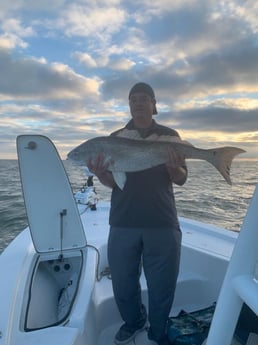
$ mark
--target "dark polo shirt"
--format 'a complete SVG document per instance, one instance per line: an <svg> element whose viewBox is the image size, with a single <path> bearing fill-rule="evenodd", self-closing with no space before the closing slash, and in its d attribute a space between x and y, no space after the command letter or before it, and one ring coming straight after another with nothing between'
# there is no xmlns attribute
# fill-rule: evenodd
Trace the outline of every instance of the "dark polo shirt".
<svg viewBox="0 0 258 345"><path fill-rule="evenodd" d="M124 227L174 227L179 228L172 183L169 177L165 164L164 164L141 171L126 173L127 179L123 190L120 190L117 186L113 188L111 199L111 206L109 222L111 226ZM174 130L158 124L154 120L150 128L138 131L142 138L146 138L152 134L176 136L179 137L178 133ZM111 134L116 135L125 129L130 130L135 130L132 119L125 127Z"/></svg>

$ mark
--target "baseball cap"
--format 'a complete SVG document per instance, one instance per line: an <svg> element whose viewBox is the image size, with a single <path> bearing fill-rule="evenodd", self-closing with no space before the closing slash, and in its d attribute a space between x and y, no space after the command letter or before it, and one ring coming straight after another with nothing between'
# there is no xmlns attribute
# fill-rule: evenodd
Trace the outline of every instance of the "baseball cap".
<svg viewBox="0 0 258 345"><path fill-rule="evenodd" d="M151 86L143 82L138 82L140 83L135 84L131 89L129 93L129 100L131 96L131 95L135 93L140 93L140 92L148 94L151 98L155 100L155 94ZM155 106L154 104L153 114L157 114L156 104Z"/></svg>

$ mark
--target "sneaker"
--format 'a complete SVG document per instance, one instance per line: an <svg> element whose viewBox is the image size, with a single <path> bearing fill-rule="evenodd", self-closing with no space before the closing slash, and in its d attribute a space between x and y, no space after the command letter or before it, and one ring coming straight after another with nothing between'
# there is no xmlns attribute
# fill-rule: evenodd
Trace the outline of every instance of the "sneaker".
<svg viewBox="0 0 258 345"><path fill-rule="evenodd" d="M136 329L129 326L126 323L121 326L115 337L115 338L114 342L118 345L121 345L129 343L129 342L135 338L137 334L138 334L147 328L147 322L145 322L143 326L139 328Z"/></svg>

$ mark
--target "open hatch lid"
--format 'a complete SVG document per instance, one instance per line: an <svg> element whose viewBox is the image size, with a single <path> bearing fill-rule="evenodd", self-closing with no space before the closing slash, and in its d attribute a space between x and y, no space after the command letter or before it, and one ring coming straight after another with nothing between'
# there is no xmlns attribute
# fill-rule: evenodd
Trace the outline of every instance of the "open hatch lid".
<svg viewBox="0 0 258 345"><path fill-rule="evenodd" d="M62 162L54 145L47 137L39 135L21 135L17 137L17 150L19 162L19 167L23 193L30 231L36 251L40 253L55 252L82 248L86 246L86 239L82 223L68 178Z"/></svg>

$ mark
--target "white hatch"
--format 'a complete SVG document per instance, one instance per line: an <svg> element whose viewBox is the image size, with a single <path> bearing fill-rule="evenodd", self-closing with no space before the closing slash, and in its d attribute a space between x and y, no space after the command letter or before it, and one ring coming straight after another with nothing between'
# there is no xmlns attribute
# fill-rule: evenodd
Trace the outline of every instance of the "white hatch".
<svg viewBox="0 0 258 345"><path fill-rule="evenodd" d="M83 227L78 210L68 178L62 162L54 145L47 137L39 135L22 135L17 137L17 148L21 180L30 231L36 251L40 253L63 251L73 249L78 249L86 246L86 240Z"/></svg>

